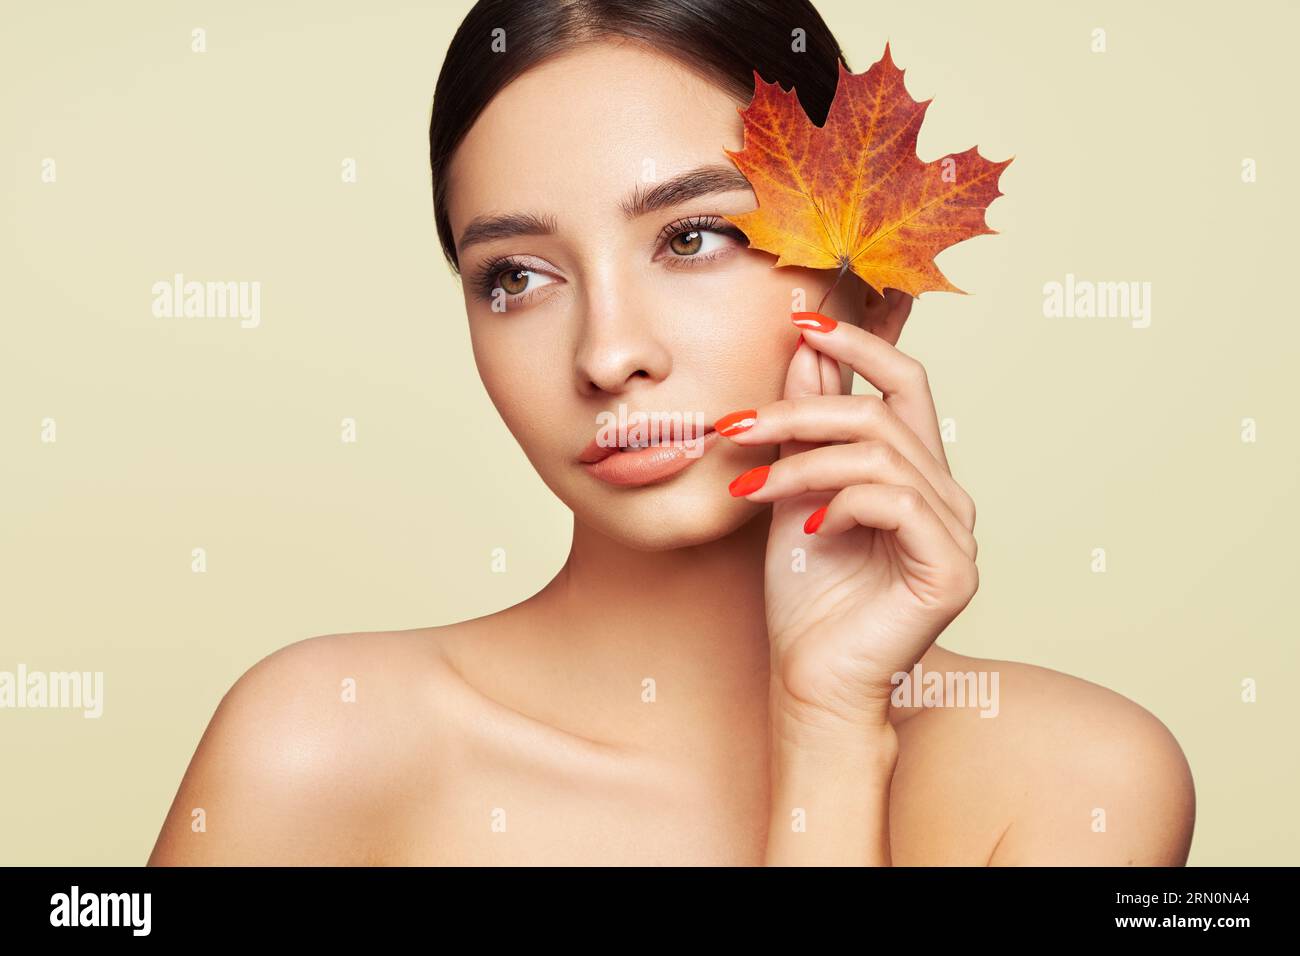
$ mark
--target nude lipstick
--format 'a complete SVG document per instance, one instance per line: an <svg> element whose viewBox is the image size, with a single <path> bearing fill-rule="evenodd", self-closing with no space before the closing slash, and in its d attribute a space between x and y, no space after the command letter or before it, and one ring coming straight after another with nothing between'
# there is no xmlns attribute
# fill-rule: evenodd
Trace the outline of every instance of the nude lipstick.
<svg viewBox="0 0 1300 956"><path fill-rule="evenodd" d="M717 442L718 434L710 426L702 437L687 435L680 439L637 447L619 446L602 446L593 439L578 458L582 467L591 475L612 485L626 487L644 486L672 477L696 462Z"/></svg>

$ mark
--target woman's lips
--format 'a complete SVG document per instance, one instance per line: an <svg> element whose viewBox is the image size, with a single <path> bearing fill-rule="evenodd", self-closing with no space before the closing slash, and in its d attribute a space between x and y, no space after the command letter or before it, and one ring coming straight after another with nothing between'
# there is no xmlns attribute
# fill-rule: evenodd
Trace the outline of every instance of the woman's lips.
<svg viewBox="0 0 1300 956"><path fill-rule="evenodd" d="M623 486L639 486L662 480L677 474L701 458L717 440L717 433L711 428L700 438L669 441L625 451L618 448L598 445L594 442L586 449L580 459L583 468L595 477L614 485Z"/></svg>

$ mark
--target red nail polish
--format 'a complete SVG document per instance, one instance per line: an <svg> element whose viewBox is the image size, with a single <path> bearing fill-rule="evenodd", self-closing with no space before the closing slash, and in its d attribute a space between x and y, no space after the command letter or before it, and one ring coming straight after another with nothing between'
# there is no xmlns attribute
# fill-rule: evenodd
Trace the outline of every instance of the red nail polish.
<svg viewBox="0 0 1300 956"><path fill-rule="evenodd" d="M767 479L771 465L755 467L739 476L730 483L729 490L733 497L743 497L761 488Z"/></svg>
<svg viewBox="0 0 1300 956"><path fill-rule="evenodd" d="M804 532L808 534L814 534L821 525L825 517L828 506L823 506L811 514L805 522L803 528Z"/></svg>
<svg viewBox="0 0 1300 956"><path fill-rule="evenodd" d="M756 409L747 409L728 414L715 422L714 428L720 435L729 436L748 430L756 423Z"/></svg>
<svg viewBox="0 0 1300 956"><path fill-rule="evenodd" d="M838 323L834 319L816 312L792 312L791 320L797 327L823 332L831 332Z"/></svg>

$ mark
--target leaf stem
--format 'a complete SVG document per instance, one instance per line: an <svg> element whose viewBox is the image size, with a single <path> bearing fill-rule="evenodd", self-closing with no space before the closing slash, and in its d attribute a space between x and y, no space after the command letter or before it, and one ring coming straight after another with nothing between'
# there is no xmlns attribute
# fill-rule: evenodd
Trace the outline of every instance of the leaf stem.
<svg viewBox="0 0 1300 956"><path fill-rule="evenodd" d="M826 300L844 275L848 270L850 263L850 259L844 258L840 269L835 279L824 295L822 299L819 303L816 311L820 313Z"/></svg>

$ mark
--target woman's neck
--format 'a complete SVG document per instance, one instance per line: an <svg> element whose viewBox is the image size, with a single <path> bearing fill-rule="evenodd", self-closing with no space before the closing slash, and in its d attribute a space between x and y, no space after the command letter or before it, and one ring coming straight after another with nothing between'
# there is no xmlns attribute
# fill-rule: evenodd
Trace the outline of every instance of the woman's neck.
<svg viewBox="0 0 1300 956"><path fill-rule="evenodd" d="M570 555L557 576L533 598L535 612L548 621L547 664L563 670L574 698L598 702L588 710L600 720L592 735L608 741L670 753L687 741L706 746L766 733L769 657L764 598L764 565L770 515L763 511L727 537L663 552L631 549L576 521Z"/></svg>

